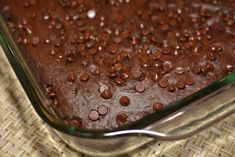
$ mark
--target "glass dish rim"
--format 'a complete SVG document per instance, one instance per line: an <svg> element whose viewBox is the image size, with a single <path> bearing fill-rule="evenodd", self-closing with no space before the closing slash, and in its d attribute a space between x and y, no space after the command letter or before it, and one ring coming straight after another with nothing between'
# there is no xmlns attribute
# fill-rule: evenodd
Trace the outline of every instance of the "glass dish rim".
<svg viewBox="0 0 235 157"><path fill-rule="evenodd" d="M11 65L25 92L33 107L38 115L42 119L53 128L59 131L73 136L87 138L95 138L100 139L118 137L128 135L138 135L138 133L132 134L125 134L125 132L121 133L119 131L138 130L138 129L143 130L145 127L150 126L157 121L170 115L177 111L206 96L231 83L235 82L235 74L234 72L224 77L223 79L216 81L208 86L194 93L168 105L168 107L161 111L155 112L148 115L136 121L121 127L116 128L111 130L97 130L85 129L81 128L71 125L65 124L50 114L46 108L42 105L43 101L38 97L37 93L24 69L19 61L16 56L21 54L19 50L11 36L1 15L0 16L0 47L2 47L3 51Z"/></svg>

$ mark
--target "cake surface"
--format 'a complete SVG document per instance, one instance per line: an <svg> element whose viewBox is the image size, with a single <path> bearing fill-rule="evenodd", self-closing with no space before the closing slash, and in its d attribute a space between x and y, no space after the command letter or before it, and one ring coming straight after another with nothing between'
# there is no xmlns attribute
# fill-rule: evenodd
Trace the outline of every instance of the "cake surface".
<svg viewBox="0 0 235 157"><path fill-rule="evenodd" d="M23 0L19 1L11 0L0 0L1 13L6 20L9 28L32 70L38 79L53 107L57 114L67 123L71 123L87 129L112 129L135 121L155 111L161 110L169 104L193 93L224 77L234 71L235 63L235 2L218 0L48 0Z"/></svg>

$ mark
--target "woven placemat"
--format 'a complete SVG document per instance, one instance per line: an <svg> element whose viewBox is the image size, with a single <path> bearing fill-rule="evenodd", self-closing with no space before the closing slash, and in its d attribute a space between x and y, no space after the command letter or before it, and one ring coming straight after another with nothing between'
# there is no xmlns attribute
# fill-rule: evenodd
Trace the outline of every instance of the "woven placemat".
<svg viewBox="0 0 235 157"><path fill-rule="evenodd" d="M0 156L3 157L13 157L11 156L20 157L24 156L43 157L47 156L54 157L60 156L67 157L76 157L85 156L72 150L55 135L51 130L36 114L24 93L17 79L9 65L1 49L0 50L0 123ZM125 156L142 157L174 157L178 156L187 157L214 157L218 156L225 157L235 157L235 113L233 115L196 135L188 139L174 142L166 142L160 141L151 143Z"/></svg>

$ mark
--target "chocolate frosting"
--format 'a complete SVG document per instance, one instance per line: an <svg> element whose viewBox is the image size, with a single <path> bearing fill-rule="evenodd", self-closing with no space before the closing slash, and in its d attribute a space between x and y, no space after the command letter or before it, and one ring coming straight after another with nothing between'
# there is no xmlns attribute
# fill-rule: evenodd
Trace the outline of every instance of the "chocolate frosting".
<svg viewBox="0 0 235 157"><path fill-rule="evenodd" d="M0 0L0 9L7 22L8 26L33 72L37 77L56 113L67 123L90 129L109 129L116 128L122 125L133 122L153 112L164 109L169 103L174 102L199 90L220 79L234 71L235 61L235 2L218 0L48 0Z"/></svg>

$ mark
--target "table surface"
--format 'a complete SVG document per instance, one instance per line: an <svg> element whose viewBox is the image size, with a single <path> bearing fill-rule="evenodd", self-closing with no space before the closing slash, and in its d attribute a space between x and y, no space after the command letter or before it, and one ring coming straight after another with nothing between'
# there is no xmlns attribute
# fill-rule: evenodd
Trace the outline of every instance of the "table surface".
<svg viewBox="0 0 235 157"><path fill-rule="evenodd" d="M43 157L47 156L54 157L60 156L69 157L86 157L83 155L70 149L61 139L51 132L50 128L37 116L14 74L1 49L0 50L0 124L0 156L9 157L15 156L17 157L26 156ZM162 157L173 157L177 156L186 157L198 157L196 156L205 157L235 157L235 113L233 115L218 123L210 127L198 134L190 138L178 141L169 142L163 141L155 141L137 150L124 156L139 157L153 157L157 156Z"/></svg>

